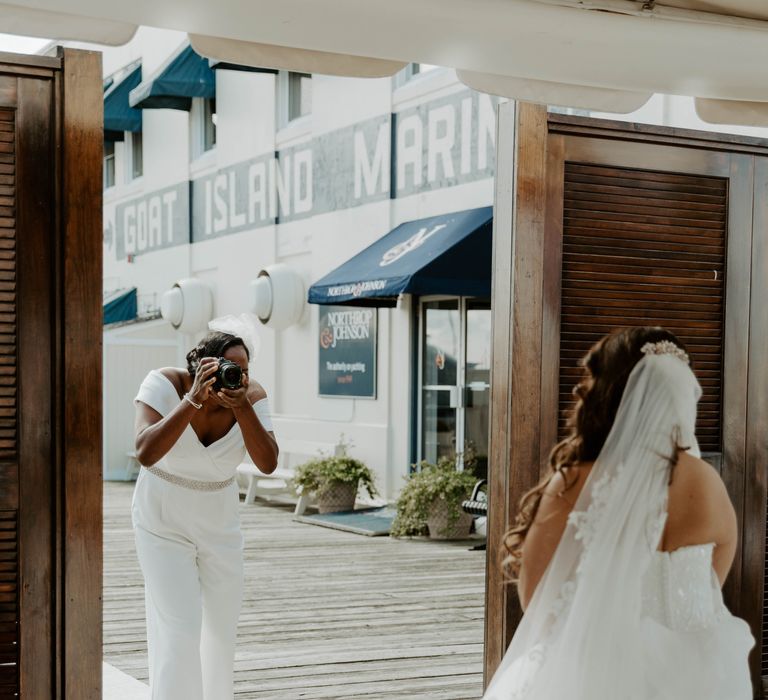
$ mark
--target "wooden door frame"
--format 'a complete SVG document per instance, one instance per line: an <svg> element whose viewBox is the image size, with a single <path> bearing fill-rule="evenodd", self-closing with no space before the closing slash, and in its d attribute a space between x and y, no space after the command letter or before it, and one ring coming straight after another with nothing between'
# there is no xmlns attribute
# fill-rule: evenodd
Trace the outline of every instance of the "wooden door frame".
<svg viewBox="0 0 768 700"><path fill-rule="evenodd" d="M55 683L55 663L39 664L38 660L50 656L56 613L56 602L50 587L56 568L53 556L58 509L54 495L55 483L50 477L55 459L51 437L54 431L53 405L54 391L51 380L54 372L55 356L39 350L54 347L53 255L38 252L49 249L55 218L55 201L38 193L53 193L51 176L55 136L50 120L55 108L53 82L61 61L57 59L47 59L48 66L35 66L30 75L28 66L0 64L4 80L16 86L16 179L17 339L18 428L19 466L18 478L19 604L21 619L19 630L19 682L23 692L33 697L46 697Z"/></svg>
<svg viewBox="0 0 768 700"><path fill-rule="evenodd" d="M520 496L537 483L556 438L562 246L563 164L568 158L587 163L600 146L610 142L618 165L726 176L730 180L726 287L723 419L723 459L726 482L740 516L741 546L726 591L731 607L760 632L762 612L768 437L757 428L768 424L768 363L761 355L768 342L768 320L763 310L768 297L768 141L754 138L548 114L544 106L510 102L499 106L493 260L493 337L488 542L485 640L485 678L487 683L502 657L521 614L514 586L506 585L498 564L504 553L501 541L513 518ZM660 165L652 151L663 145L666 163ZM754 653L753 678L759 682L759 653ZM594 162L607 162L602 153Z"/></svg>
<svg viewBox="0 0 768 700"><path fill-rule="evenodd" d="M102 405L102 193L103 105L101 53L57 48L49 57L0 53L0 106L16 110L16 189L17 291L18 419L19 605L20 609L19 680L22 697L100 700L102 657ZM6 498L14 487L4 483Z"/></svg>
<svg viewBox="0 0 768 700"><path fill-rule="evenodd" d="M56 51L62 63L58 84L61 105L57 202L60 213L58 232L58 269L60 289L58 317L60 375L56 388L60 454L59 468L61 569L59 581L62 596L61 647L61 697L101 700L102 637L103 517L102 457L103 265L103 102L101 53L60 48Z"/></svg>

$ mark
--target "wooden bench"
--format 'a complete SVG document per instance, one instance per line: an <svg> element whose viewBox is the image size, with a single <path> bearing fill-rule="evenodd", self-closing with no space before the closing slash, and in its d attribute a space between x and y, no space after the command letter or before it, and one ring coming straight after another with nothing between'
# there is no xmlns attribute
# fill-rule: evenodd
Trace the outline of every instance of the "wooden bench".
<svg viewBox="0 0 768 700"><path fill-rule="evenodd" d="M238 480L246 486L245 504L253 504L257 496L271 501L277 497L297 499L295 514L302 515L309 504L309 494L301 494L301 489L294 486L293 482L296 467L315 458L336 454L337 444L297 440L281 439L277 468L270 474L264 474L249 460L243 462L237 467Z"/></svg>

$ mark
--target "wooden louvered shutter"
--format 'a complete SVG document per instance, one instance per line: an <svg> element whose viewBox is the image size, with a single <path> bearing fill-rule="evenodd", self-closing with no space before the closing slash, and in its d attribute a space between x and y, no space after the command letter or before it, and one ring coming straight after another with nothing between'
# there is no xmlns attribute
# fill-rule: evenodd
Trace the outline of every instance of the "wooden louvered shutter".
<svg viewBox="0 0 768 700"><path fill-rule="evenodd" d="M761 652L760 663L760 673L762 681L764 697L768 697L768 506L766 509L766 532L764 552L763 573L762 621L761 619L762 631L760 641L760 648Z"/></svg>
<svg viewBox="0 0 768 700"><path fill-rule="evenodd" d="M639 325L661 325L672 331L687 345L703 390L696 432L703 452L721 453L721 421L724 285L728 181L721 178L565 162L562 274L559 423L560 436L564 434L566 416L573 404L572 389L582 375L578 362L594 342L615 328Z"/></svg>
<svg viewBox="0 0 768 700"><path fill-rule="evenodd" d="M19 686L19 623L18 577L17 510L3 509L0 513L0 698L13 697Z"/></svg>
<svg viewBox="0 0 768 700"><path fill-rule="evenodd" d="M14 112L3 109L0 113L0 460L11 460L16 463L18 451L17 447L16 344L16 237Z"/></svg>
<svg viewBox="0 0 768 700"><path fill-rule="evenodd" d="M16 377L16 247L15 136L14 111L0 109L0 697L13 697L19 688L19 606L18 509L18 465L16 432L17 410Z"/></svg>

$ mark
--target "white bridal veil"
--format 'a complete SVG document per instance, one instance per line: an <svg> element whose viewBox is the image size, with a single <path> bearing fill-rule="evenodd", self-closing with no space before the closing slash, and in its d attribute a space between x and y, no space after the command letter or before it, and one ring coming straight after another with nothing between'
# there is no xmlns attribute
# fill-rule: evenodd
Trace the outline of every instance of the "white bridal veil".
<svg viewBox="0 0 768 700"><path fill-rule="evenodd" d="M568 526L483 700L595 700L599 699L646 700L642 690L647 687L645 656L641 618L643 576L660 541L665 520L671 461L678 446L699 454L695 436L696 404L702 392L684 353L670 342L645 345L645 355L630 374L612 429L569 518Z"/></svg>
<svg viewBox="0 0 768 700"><path fill-rule="evenodd" d="M228 315L215 318L208 323L209 330L224 332L241 338L245 343L249 353L249 367L253 368L260 349L260 339L256 315L250 314L242 313L239 315Z"/></svg>

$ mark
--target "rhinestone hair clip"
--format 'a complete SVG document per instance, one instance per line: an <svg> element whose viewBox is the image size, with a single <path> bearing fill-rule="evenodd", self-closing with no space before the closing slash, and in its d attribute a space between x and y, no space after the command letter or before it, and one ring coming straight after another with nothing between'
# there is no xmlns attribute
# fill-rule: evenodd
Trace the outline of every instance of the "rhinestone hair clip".
<svg viewBox="0 0 768 700"><path fill-rule="evenodd" d="M687 353L681 348L674 343L668 340L665 340L654 343L647 343L641 347L641 352L645 355L672 355L690 365L690 359Z"/></svg>

